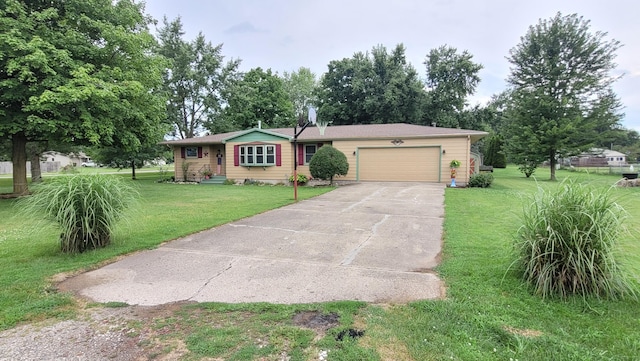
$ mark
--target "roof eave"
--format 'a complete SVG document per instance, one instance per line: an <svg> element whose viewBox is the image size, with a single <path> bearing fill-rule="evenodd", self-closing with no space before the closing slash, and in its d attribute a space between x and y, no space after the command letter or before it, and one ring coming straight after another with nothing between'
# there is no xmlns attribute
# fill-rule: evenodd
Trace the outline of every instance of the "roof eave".
<svg viewBox="0 0 640 361"><path fill-rule="evenodd" d="M257 132L281 138L287 140L291 141L293 138L287 135L281 134L283 133L274 132L263 129L258 128L254 128L252 129L246 130L222 139L222 144L226 144L227 142L231 140L245 135L250 133Z"/></svg>
<svg viewBox="0 0 640 361"><path fill-rule="evenodd" d="M305 138L298 138L298 141L310 142L337 141L372 140L391 140L399 138L410 139L437 138L449 138L470 137L473 143L488 135L488 132L475 132L473 133L460 133L424 135L404 135L382 136L361 136L339 137L327 137ZM294 141L292 137L290 141Z"/></svg>

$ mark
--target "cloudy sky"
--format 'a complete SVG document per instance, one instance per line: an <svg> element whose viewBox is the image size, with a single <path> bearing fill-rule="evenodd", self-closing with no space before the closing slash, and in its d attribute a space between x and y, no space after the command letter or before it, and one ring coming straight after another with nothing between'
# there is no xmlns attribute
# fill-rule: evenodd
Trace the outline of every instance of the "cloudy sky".
<svg viewBox="0 0 640 361"><path fill-rule="evenodd" d="M445 44L472 53L474 61L485 66L480 75L482 80L470 103L484 102L492 95L505 89L505 80L509 73L509 64L505 58L531 25L537 24L538 20L552 18L558 11L565 15L576 13L591 21L591 30L608 32L608 39L616 39L624 45L618 52L616 74L624 76L614 86L625 107L623 125L640 131L640 20L640 3L635 0L541 0L534 1L502 0L231 0L146 0L146 11L160 21L165 14L169 20L181 16L187 38L194 38L199 31L213 44L223 43L223 54L228 58L238 58L242 60L241 70L248 70L254 67L270 68L279 73L296 70L300 67L308 67L319 76L325 72L330 61L348 58L358 51L364 52L381 43L389 49L400 43L405 44L408 61L425 77L424 59L430 50Z"/></svg>

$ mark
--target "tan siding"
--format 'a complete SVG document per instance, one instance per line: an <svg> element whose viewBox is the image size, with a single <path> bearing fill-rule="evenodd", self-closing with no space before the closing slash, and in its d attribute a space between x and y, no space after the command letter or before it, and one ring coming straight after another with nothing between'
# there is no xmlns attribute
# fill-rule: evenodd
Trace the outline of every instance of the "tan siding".
<svg viewBox="0 0 640 361"><path fill-rule="evenodd" d="M337 178L335 179L340 180L356 181L357 162L357 158L355 153L357 148L364 145L368 146L381 145L381 144L388 145L390 144L389 141L368 141L361 140L357 141L333 141L332 146L344 153L346 157L349 164L349 170L346 176Z"/></svg>
<svg viewBox="0 0 640 361"><path fill-rule="evenodd" d="M439 182L439 173L440 147L383 147L381 148L363 148L358 150L358 180L363 181L420 181Z"/></svg>
<svg viewBox="0 0 640 361"><path fill-rule="evenodd" d="M177 147L173 147L174 155L174 174L175 180L181 180L183 179L182 172L180 165L182 163L181 154L181 148L182 147L178 146Z"/></svg>
<svg viewBox="0 0 640 361"><path fill-rule="evenodd" d="M188 170L187 179L191 181L199 181L202 175L201 173L204 169L209 168L215 173L217 170L217 162L216 157L217 149L223 149L221 145L212 145L208 146L202 146L202 158L181 158L181 147L174 147L174 163L175 179L181 182L184 178L183 173L183 165L185 162L189 165ZM197 148L199 146L192 146Z"/></svg>
<svg viewBox="0 0 640 361"><path fill-rule="evenodd" d="M461 164L456 173L456 183L459 185L464 185L469 181L470 168L470 140L466 137L461 137L459 138L446 138L447 142L443 144L442 148L445 152L442 156L442 182L450 183L451 176L449 164L453 160L459 160Z"/></svg>

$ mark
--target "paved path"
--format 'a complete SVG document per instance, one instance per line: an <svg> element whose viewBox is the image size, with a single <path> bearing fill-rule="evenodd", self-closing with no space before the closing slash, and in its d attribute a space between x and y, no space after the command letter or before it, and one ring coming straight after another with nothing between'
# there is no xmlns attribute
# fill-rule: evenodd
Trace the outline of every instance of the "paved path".
<svg viewBox="0 0 640 361"><path fill-rule="evenodd" d="M421 183L361 183L342 187L321 196L172 241L156 249L135 254L102 268L71 278L60 285L61 289L74 291L97 302L117 301L141 305L155 305L179 301L307 303L341 300L399 303L422 299L431 299L443 296L442 283L430 270L437 265L440 252L444 211L444 185Z"/></svg>

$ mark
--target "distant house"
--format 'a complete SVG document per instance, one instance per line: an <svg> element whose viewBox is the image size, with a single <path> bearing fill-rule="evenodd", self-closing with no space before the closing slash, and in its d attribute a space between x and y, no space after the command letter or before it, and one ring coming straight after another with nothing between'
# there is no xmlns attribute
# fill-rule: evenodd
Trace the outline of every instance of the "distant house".
<svg viewBox="0 0 640 361"><path fill-rule="evenodd" d="M58 162L60 167L64 167L68 165L73 165L73 161L69 155L54 151L47 151L42 154L41 160L45 162Z"/></svg>
<svg viewBox="0 0 640 361"><path fill-rule="evenodd" d="M590 167L599 166L623 166L627 165L626 156L625 154L612 150L597 148L593 148L589 151L581 154L581 155L571 158L571 165L576 166L592 166Z"/></svg>
<svg viewBox="0 0 640 361"><path fill-rule="evenodd" d="M41 160L44 162L59 162L60 167L71 166L75 166L79 167L84 164L93 163L90 157L83 152L66 154L55 151L47 151L42 154Z"/></svg>
<svg viewBox="0 0 640 361"><path fill-rule="evenodd" d="M249 179L273 183L287 183L294 170L294 158L297 163L298 173L310 175L309 162L317 150L324 145L331 145L346 154L349 164L348 174L338 180L351 181L415 181L448 183L450 179L449 163L453 160L458 160L462 163L456 175L457 183L463 185L467 183L470 175L476 171L479 164L471 160L470 146L488 133L480 131L444 128L398 123L394 124L380 124L328 126L322 135L317 127L309 127L297 138L297 149L293 143L293 128L264 129L256 128L247 130L162 142L174 148L175 178L201 181L204 174L212 173L217 176L241 181Z"/></svg>
<svg viewBox="0 0 640 361"><path fill-rule="evenodd" d="M627 165L626 154L611 150L606 150L606 148L603 152L603 153L607 160L609 166L622 166Z"/></svg>

